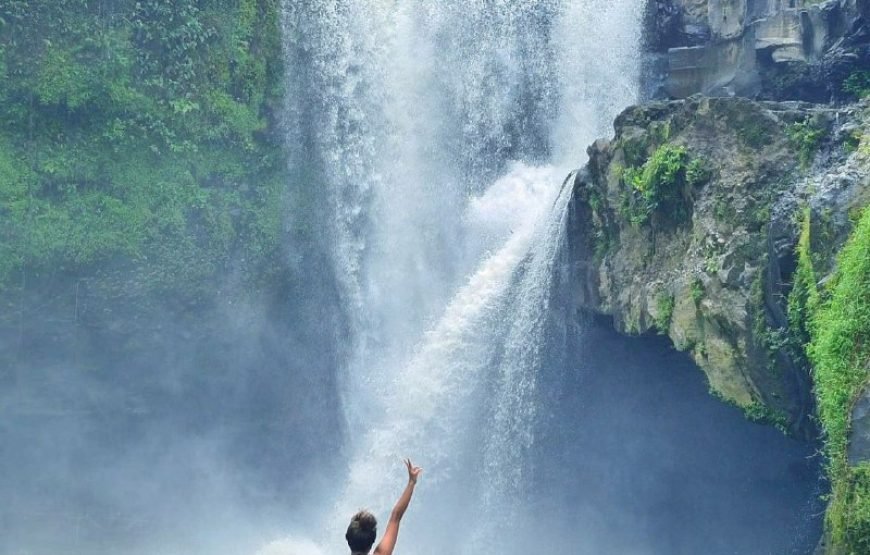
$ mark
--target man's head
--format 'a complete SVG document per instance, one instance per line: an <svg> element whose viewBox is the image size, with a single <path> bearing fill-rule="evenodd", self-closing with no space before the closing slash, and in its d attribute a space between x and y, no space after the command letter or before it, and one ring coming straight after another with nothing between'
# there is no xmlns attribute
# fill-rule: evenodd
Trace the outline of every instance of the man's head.
<svg viewBox="0 0 870 555"><path fill-rule="evenodd" d="M377 530L377 522L375 517L369 512L364 509L355 514L352 518L345 537L352 552L357 553L368 553L375 541Z"/></svg>

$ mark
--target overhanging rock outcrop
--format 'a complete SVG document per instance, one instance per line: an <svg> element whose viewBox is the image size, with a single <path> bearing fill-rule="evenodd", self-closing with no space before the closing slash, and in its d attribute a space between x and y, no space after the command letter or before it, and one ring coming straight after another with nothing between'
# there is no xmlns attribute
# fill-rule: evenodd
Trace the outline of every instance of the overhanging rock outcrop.
<svg viewBox="0 0 870 555"><path fill-rule="evenodd" d="M870 186L870 155L860 141L868 131L868 104L834 108L798 103L755 102L744 99L693 97L682 101L659 102L628 109L616 119L614 140L599 140L589 148L589 163L577 174L569 234L578 308L612 316L616 329L633 335L657 330L669 336L677 349L687 351L707 375L712 392L743 408L750 417L766 420L797 433L809 431L808 417L812 408L811 381L798 344L790 337L786 308L802 214L809 210L832 257L851 227L849 211L866 202Z"/></svg>

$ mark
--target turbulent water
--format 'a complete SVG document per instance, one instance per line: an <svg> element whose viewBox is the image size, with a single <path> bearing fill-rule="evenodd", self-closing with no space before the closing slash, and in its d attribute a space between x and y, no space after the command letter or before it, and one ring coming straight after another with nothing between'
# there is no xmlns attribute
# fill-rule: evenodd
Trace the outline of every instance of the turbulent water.
<svg viewBox="0 0 870 555"><path fill-rule="evenodd" d="M818 536L817 469L808 446L746 421L738 411L708 396L700 370L656 339L626 339L571 314L573 281L566 239L574 170L584 162L586 145L609 133L614 115L637 98L642 0L283 0L282 23L287 81L283 123L290 159L287 204L314 214L287 213L286 260L292 278L272 280L267 292L236 291L212 309L195 314L156 307L131 329L96 330L64 345L36 336L17 353L19 378L0 392L0 555L191 555L319 555L348 552L342 535L352 512L368 506L383 522L404 484L403 456L426 468L403 526L396 553L695 555L807 554ZM302 239L293 235L295 217L319 225ZM230 275L224 293L239 287Z"/></svg>
<svg viewBox="0 0 870 555"><path fill-rule="evenodd" d="M341 550L342 528L351 509L365 505L384 515L396 496L401 456L412 456L426 467L426 499L409 531L423 541L412 553L494 552L518 518L538 419L537 372L548 357L550 298L571 191L569 169L583 163L585 145L608 133L613 116L636 99L642 0L389 1L385 0L288 2L284 4L284 36L289 70L287 124L296 165L322 180L330 224L326 231L346 310L345 357L339 371L349 473L331 514L324 515L323 526L331 540L312 538L327 550ZM462 550L441 529L447 526L465 539Z"/></svg>

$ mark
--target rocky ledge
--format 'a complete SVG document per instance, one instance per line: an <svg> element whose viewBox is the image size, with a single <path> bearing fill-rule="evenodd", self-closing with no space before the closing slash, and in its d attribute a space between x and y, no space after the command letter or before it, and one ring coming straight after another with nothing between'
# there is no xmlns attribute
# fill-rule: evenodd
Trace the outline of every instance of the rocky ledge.
<svg viewBox="0 0 870 555"><path fill-rule="evenodd" d="M787 307L802 219L813 223L815 240L826 242L821 252L831 253L817 267L831 271L835 254L848 235L857 209L870 201L870 105L866 102L839 108L791 102L756 102L745 99L693 97L629 108L616 119L614 139L597 141L589 149L589 162L576 176L569 237L579 308L612 317L616 329L632 335L655 331L668 335L677 349L687 351L708 376L711 392L743 408L749 417L770 422L799 435L816 434L810 423L813 405L810 374L801 346L789 327Z"/></svg>

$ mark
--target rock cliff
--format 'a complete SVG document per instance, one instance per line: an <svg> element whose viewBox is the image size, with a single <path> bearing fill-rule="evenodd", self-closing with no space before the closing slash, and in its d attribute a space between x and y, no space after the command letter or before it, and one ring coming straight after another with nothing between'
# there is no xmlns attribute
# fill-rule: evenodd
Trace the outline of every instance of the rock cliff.
<svg viewBox="0 0 870 555"><path fill-rule="evenodd" d="M734 99L693 97L685 100L658 102L626 110L615 122L616 138L591 145L588 165L577 175L572 217L571 243L580 308L612 316L617 329L633 335L656 330L669 336L677 349L688 351L707 375L712 392L743 408L751 418L766 420L797 433L811 434L808 416L812 410L811 380L801 347L790 338L786 302L796 264L795 253L803 210L810 210L832 255L844 241L851 226L849 214L870 200L870 167L865 147L869 121L867 104L838 108L798 103L773 103Z"/></svg>
<svg viewBox="0 0 870 555"><path fill-rule="evenodd" d="M684 98L696 93L718 96L740 96L825 102L850 96L843 85L855 67L870 68L870 49L868 45L868 2L864 0L653 0L649 3L648 48L652 53L653 95L660 97Z"/></svg>
<svg viewBox="0 0 870 555"><path fill-rule="evenodd" d="M577 176L571 235L580 307L612 316L616 327L631 334L656 330L669 336L678 350L687 350L708 376L711 392L743 408L749 418L770 422L799 436L824 438L831 492L820 554L870 553L870 349L866 348L870 268L866 252L870 239L870 147L867 100L870 95L870 0L649 0L647 13L646 64L643 87L647 98L684 99L631 108L617 118L615 139L597 142L589 149L590 163Z"/></svg>

